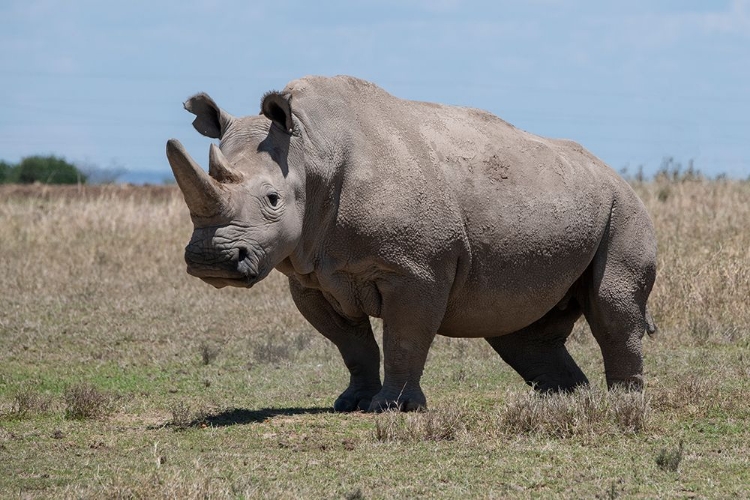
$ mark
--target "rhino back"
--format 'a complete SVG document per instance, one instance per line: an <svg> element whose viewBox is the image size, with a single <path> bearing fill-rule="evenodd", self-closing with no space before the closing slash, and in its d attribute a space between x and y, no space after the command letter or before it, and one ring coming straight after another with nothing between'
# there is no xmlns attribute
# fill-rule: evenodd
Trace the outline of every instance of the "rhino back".
<svg viewBox="0 0 750 500"><path fill-rule="evenodd" d="M289 89L301 105L300 116L310 136L320 168L331 170L318 176L339 189L326 195L338 197L334 221L321 236L332 274L344 272L371 295L371 281L384 278L383 270L450 287L448 303L439 333L460 336L484 336L512 332L536 320L561 300L590 263L605 230L614 201L619 197L637 209L639 201L611 169L575 143L542 138L518 129L491 114L480 110L397 99L373 84L347 77L328 79L314 77L290 83Z"/></svg>

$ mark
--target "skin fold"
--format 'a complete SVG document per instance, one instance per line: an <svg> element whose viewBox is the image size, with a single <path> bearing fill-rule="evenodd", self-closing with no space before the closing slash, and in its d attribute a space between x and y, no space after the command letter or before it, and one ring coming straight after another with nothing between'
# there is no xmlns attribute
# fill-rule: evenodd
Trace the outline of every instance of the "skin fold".
<svg viewBox="0 0 750 500"><path fill-rule="evenodd" d="M202 134L221 141L210 149L208 174L195 163L175 139L168 142L167 155L196 227L185 253L189 273L217 287L254 285L274 268L288 276L292 298L303 316L338 348L350 373L350 384L333 405L339 411L424 408L427 403L419 383L433 336L484 337L503 359L540 392L567 390L589 383L564 346L576 320L583 314L601 348L608 386L643 387L642 336L655 330L646 306L656 273L656 241L653 225L636 193L611 169L575 142L542 138L516 128L493 115L480 110L398 99L371 83L349 77L305 77L263 97L260 116L235 117L218 107L206 93L191 97L184 106L195 115L194 127ZM369 316L383 319L384 380L380 380L380 352L370 327Z"/></svg>

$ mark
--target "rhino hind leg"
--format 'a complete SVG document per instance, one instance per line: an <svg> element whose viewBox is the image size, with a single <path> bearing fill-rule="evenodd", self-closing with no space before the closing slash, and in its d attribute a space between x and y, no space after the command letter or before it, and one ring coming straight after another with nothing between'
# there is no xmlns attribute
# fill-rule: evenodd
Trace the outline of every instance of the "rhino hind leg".
<svg viewBox="0 0 750 500"><path fill-rule="evenodd" d="M642 338L646 332L653 333L656 328L647 310L647 301L656 276L656 249L650 223L643 215L635 213L626 224L614 218L610 225L621 228L617 231L608 230L584 278L584 289L579 298L582 304L583 312L602 353L608 388L620 387L630 390L643 390L643 367Z"/></svg>
<svg viewBox="0 0 750 500"><path fill-rule="evenodd" d="M598 286L592 287L584 303L584 315L599 346L603 357L606 379L608 388L620 387L630 390L642 390L644 384L643 367L642 339L646 331L653 332L653 321L649 321L650 317L646 309L647 290L633 290L633 287L625 286L620 280L609 282L605 280Z"/></svg>
<svg viewBox="0 0 750 500"><path fill-rule="evenodd" d="M528 384L540 393L567 391L572 391L577 387L587 385L589 381L566 349L565 343L582 311L580 307L573 298L564 309L554 308L538 321L516 332L498 337L487 337L487 341L506 363L519 373Z"/></svg>

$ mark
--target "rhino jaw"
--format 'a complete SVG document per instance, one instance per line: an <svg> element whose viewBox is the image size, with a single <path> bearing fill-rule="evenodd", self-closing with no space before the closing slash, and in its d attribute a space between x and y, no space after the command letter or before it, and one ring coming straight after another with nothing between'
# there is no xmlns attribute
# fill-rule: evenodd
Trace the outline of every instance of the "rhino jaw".
<svg viewBox="0 0 750 500"><path fill-rule="evenodd" d="M239 287L246 288L251 288L254 283L249 284L244 281L239 279L219 278L200 278L205 282L209 284L218 289L220 289L229 286Z"/></svg>

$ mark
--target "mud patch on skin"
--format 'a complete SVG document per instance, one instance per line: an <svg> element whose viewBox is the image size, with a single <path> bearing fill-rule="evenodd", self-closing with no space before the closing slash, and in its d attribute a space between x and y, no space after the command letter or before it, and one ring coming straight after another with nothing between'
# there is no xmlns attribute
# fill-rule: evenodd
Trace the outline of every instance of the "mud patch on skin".
<svg viewBox="0 0 750 500"><path fill-rule="evenodd" d="M497 154L494 154L483 161L485 171L491 182L496 182L508 179L510 167L510 164L506 161L502 160Z"/></svg>

